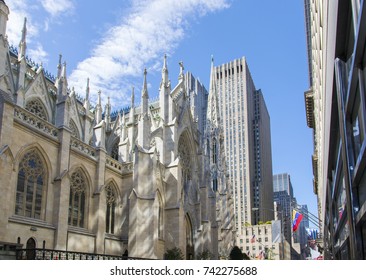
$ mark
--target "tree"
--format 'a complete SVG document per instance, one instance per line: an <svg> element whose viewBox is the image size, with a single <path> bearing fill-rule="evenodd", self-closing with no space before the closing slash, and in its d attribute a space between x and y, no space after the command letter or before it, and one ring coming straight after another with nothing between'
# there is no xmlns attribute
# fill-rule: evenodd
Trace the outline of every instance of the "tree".
<svg viewBox="0 0 366 280"><path fill-rule="evenodd" d="M205 249L205 250L197 255L197 260L211 260L213 259L213 255L209 250Z"/></svg>
<svg viewBox="0 0 366 280"><path fill-rule="evenodd" d="M241 250L238 246L235 246L230 253L229 257L231 261L232 260L243 260L244 256Z"/></svg>
<svg viewBox="0 0 366 280"><path fill-rule="evenodd" d="M250 260L250 257L245 253L243 253L243 260Z"/></svg>
<svg viewBox="0 0 366 280"><path fill-rule="evenodd" d="M171 249L169 249L167 250L164 255L164 259L167 260L183 260L184 258L184 256L180 248L175 247Z"/></svg>

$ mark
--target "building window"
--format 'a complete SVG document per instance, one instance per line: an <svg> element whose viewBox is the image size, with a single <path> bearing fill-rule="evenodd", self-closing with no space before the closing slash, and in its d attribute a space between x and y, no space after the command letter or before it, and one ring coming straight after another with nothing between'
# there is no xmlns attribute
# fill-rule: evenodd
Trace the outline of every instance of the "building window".
<svg viewBox="0 0 366 280"><path fill-rule="evenodd" d="M37 99L35 99L28 102L27 103L25 107L25 109L34 114L40 118L46 121L48 121L46 111L41 101Z"/></svg>
<svg viewBox="0 0 366 280"><path fill-rule="evenodd" d="M365 171L360 182L357 188L358 192L358 199L359 205L363 205L366 201L366 173ZM365 245L366 247L366 244Z"/></svg>
<svg viewBox="0 0 366 280"><path fill-rule="evenodd" d="M163 239L164 220L164 213L163 204L161 199L159 195L158 202L158 233L158 237L159 239Z"/></svg>
<svg viewBox="0 0 366 280"><path fill-rule="evenodd" d="M186 135L184 135L184 136L180 138L178 146L178 152L180 160L182 167L182 171L183 185L186 185L191 178L191 173L192 175L191 168L191 163L190 146Z"/></svg>
<svg viewBox="0 0 366 280"><path fill-rule="evenodd" d="M111 152L111 157L116 160L118 161L119 149L119 141L116 141L113 146Z"/></svg>
<svg viewBox="0 0 366 280"><path fill-rule="evenodd" d="M216 164L217 162L217 146L216 139L214 139L213 142L213 151L212 160L213 164Z"/></svg>
<svg viewBox="0 0 366 280"><path fill-rule="evenodd" d="M76 138L80 139L80 137L78 129L74 121L70 119L69 123L69 127L71 131L71 135Z"/></svg>
<svg viewBox="0 0 366 280"><path fill-rule="evenodd" d="M86 182L85 178L80 170L78 170L71 175L70 193L69 202L69 209L68 224L72 226L80 227L84 227L85 223L84 221L85 217L86 201Z"/></svg>
<svg viewBox="0 0 366 280"><path fill-rule="evenodd" d="M37 151L33 150L25 154L19 165L18 177L17 182L17 187L15 209L15 214L31 218L40 219L42 218L42 210L44 207L44 203L46 175L46 169L42 161L40 156Z"/></svg>
<svg viewBox="0 0 366 280"><path fill-rule="evenodd" d="M216 177L214 180L213 178L213 191L215 191L215 193L218 189L218 182Z"/></svg>
<svg viewBox="0 0 366 280"><path fill-rule="evenodd" d="M355 164L357 163L357 159L364 139L364 132L363 123L362 112L361 108L359 86L357 86L356 95L351 118L352 126L352 140L353 148L354 152Z"/></svg>
<svg viewBox="0 0 366 280"><path fill-rule="evenodd" d="M115 220L116 198L117 198L115 189L114 185L110 183L106 186L105 190L106 196L106 232L112 234L114 234Z"/></svg>

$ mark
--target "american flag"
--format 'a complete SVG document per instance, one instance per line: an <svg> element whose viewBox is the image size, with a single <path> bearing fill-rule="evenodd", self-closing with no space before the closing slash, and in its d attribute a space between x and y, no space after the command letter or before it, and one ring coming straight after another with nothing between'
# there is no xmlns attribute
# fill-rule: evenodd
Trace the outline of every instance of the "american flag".
<svg viewBox="0 0 366 280"><path fill-rule="evenodd" d="M253 235L250 241L251 243L255 243L256 239L255 235Z"/></svg>

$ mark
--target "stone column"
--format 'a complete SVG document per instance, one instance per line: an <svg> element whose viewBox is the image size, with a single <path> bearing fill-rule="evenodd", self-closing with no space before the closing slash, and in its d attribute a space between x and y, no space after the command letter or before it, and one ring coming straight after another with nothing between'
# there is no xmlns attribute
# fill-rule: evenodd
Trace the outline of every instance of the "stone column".
<svg viewBox="0 0 366 280"><path fill-rule="evenodd" d="M71 131L67 127L63 127L59 129L58 138L60 143L58 151L57 165L56 170L57 177L54 181L54 208L53 221L54 225L56 225L54 249L59 250L67 250L67 239L69 206L70 186L70 181L67 175L69 166L70 145Z"/></svg>

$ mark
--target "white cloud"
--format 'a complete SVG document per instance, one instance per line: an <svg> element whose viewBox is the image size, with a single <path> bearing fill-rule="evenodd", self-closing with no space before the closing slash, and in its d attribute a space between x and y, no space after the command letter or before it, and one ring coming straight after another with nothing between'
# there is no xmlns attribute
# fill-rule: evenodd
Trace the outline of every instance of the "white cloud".
<svg viewBox="0 0 366 280"><path fill-rule="evenodd" d="M78 64L76 68L69 77L69 85L73 84L77 92L85 92L85 80L90 77L91 87L95 93L101 88L103 95L103 100L106 100L106 96L110 96L113 103L122 106L129 104L130 86L130 80L138 76L142 79L142 71L145 66L155 71L157 62L161 63L163 53L172 53L184 37L188 29L190 21L209 13L221 10L229 6L228 0L182 0L178 1L164 0L134 0L130 15L118 25L111 28L91 52L91 56Z"/></svg>
<svg viewBox="0 0 366 280"><path fill-rule="evenodd" d="M41 32L47 32L52 24L56 22L51 19L64 15L68 15L75 9L72 0L12 0L10 1L6 1L10 11L7 26L7 34L10 45L17 47L20 41L25 18L27 18L27 34L26 38L27 42L27 54L31 59L37 63L43 62L46 65L48 61L48 54L43 47L38 41L38 37ZM48 13L37 13L38 17L33 19L33 12L42 11L44 10ZM43 6L35 5L35 1L42 4Z"/></svg>
<svg viewBox="0 0 366 280"><path fill-rule="evenodd" d="M41 62L44 64L48 62L48 53L44 50L42 45L41 44L37 44L35 48L30 49L28 52L29 57L33 59L32 60L38 63L42 63Z"/></svg>
<svg viewBox="0 0 366 280"><path fill-rule="evenodd" d="M21 33L23 26L25 16L27 19L27 39L28 43L32 41L32 39L38 35L39 31L38 27L32 23L32 19L27 1L21 0L13 0L6 2L10 10L9 18L7 25L7 33L9 42L11 45L18 46L19 42L21 38Z"/></svg>
<svg viewBox="0 0 366 280"><path fill-rule="evenodd" d="M73 0L41 0L41 3L43 7L52 17L56 17L66 13L69 13L73 11L74 9L74 5L72 1Z"/></svg>

